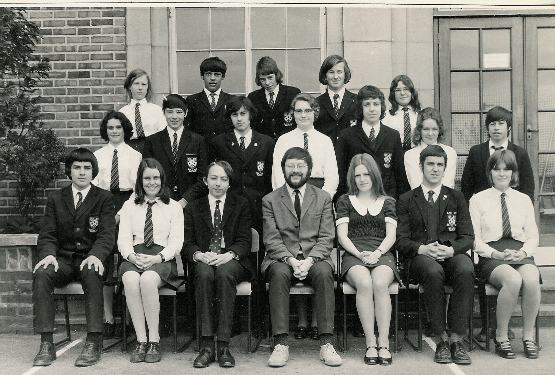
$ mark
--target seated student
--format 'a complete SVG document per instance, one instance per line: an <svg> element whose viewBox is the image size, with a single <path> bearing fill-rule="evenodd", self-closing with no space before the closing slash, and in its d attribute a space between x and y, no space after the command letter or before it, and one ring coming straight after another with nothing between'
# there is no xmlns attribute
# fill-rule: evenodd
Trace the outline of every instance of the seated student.
<svg viewBox="0 0 555 375"><path fill-rule="evenodd" d="M79 148L70 152L65 161L65 173L71 180L71 185L53 192L47 200L44 221L37 241L38 262L34 268L33 293L33 302L35 310L35 326L41 337L40 349L33 362L33 366L49 366L56 358L56 351L53 341L55 307L54 288L64 286L75 279L82 283L85 296L85 309L87 325L87 334L84 346L74 366L83 367L94 365L101 359L103 323L103 292L104 262L111 253L115 242L115 215L111 193L91 184L91 180L98 175L98 163L92 152L84 148Z"/></svg>
<svg viewBox="0 0 555 375"><path fill-rule="evenodd" d="M270 136L275 140L280 136L294 128L293 117L290 110L290 104L293 99L301 91L296 87L288 86L283 84L283 74L278 67L274 59L268 56L264 56L256 63L256 70L255 83L262 88L252 92L248 96L254 106L258 111L258 116L253 116L251 123L253 129L258 132Z"/></svg>
<svg viewBox="0 0 555 375"><path fill-rule="evenodd" d="M280 188L263 197L263 239L266 249L266 255L260 269L269 283L270 316L275 346L268 362L271 367L285 366L289 358L288 334L289 330L289 293L291 285L297 280L309 283L314 289L314 304L321 347L320 358L328 366L338 366L342 364L342 360L333 347L333 333L335 301L333 272L334 266L330 258L334 236L334 222L331 198L329 194L307 183L313 166L312 159L308 151L299 147L293 147L285 152L280 164L286 181Z"/></svg>
<svg viewBox="0 0 555 375"><path fill-rule="evenodd" d="M130 102L118 111L122 113L128 118L132 126L132 136L128 141L129 145L139 152L141 152L144 144L145 138L165 128L166 126L166 120L160 107L153 103L149 102L152 95L152 85L149 75L142 69L134 69L128 74L124 83L124 87L128 95Z"/></svg>
<svg viewBox="0 0 555 375"><path fill-rule="evenodd" d="M385 98L381 90L374 86L368 85L361 88L357 95L357 125L343 130L340 135L337 146L337 155L339 174L339 191L342 195L347 189L346 179L347 171L350 161L355 154L366 153L372 156L380 168L384 188L387 195L396 198L401 194L409 189L403 164L403 153L399 136L397 131L385 126L381 122L385 114Z"/></svg>
<svg viewBox="0 0 555 375"><path fill-rule="evenodd" d="M334 145L335 145L342 130L352 126L356 125L356 94L345 89L345 84L349 82L351 78L351 71L347 62L342 56L336 55L329 55L322 63L319 73L319 80L322 85L326 85L326 92L317 97L317 101L320 107L320 113L318 117L315 121L315 129L330 137Z"/></svg>
<svg viewBox="0 0 555 375"><path fill-rule="evenodd" d="M138 168L142 157L141 153L130 147L128 143L133 133L133 129L131 123L123 113L111 111L106 114L100 124L100 137L109 143L94 152L98 162L99 172L91 183L112 193L116 213L121 209L124 203L130 196L133 191ZM113 312L114 290L115 281L113 276L114 268L114 258L111 254L106 260L106 278L103 292L104 296L104 324L103 339L109 339L115 337L115 326ZM116 223L120 222L117 214L116 214ZM113 252L118 251L115 246Z"/></svg>
<svg viewBox="0 0 555 375"><path fill-rule="evenodd" d="M126 201L120 212L120 223L118 239L118 248L124 260L119 270L124 285L126 300L137 338L137 345L131 355L130 362L157 362L161 361L160 338L158 330L160 307L158 289L166 283L178 287L176 257L181 251L183 243L183 210L177 202L171 199L165 172L159 162L154 159L148 158L141 161L136 177L135 198ZM148 340L145 323L145 318L148 329Z"/></svg>
<svg viewBox="0 0 555 375"><path fill-rule="evenodd" d="M438 142L443 139L444 131L443 123L440 112L433 108L427 107L419 112L417 117L416 126L413 132L413 140L414 148L407 150L404 154L404 164L410 188L413 189L421 185L422 181L422 171L420 167L420 152L429 145L437 144L443 148L447 155L447 163L442 184L447 187L454 188L457 162L457 153L452 147Z"/></svg>
<svg viewBox="0 0 555 375"><path fill-rule="evenodd" d="M223 160L227 161L233 169L233 185L231 191L243 196L250 202L251 211L252 227L256 229L258 233L262 233L262 197L272 191L272 158L274 150L274 140L268 136L251 129L251 119L256 116L256 109L248 98L241 96L236 96L229 101L226 111L226 118L232 122L234 130L227 133L218 135L210 140L209 147L209 161Z"/></svg>
<svg viewBox="0 0 555 375"><path fill-rule="evenodd" d="M171 197L184 207L189 202L195 199L205 192L205 188L202 178L206 169L207 161L207 153L204 139L183 125L188 110L184 98L177 94L170 94L163 99L163 109L167 122L167 128L148 137L145 142L143 153L143 158L153 158L159 161L167 174Z"/></svg>
<svg viewBox="0 0 555 375"><path fill-rule="evenodd" d="M539 271L534 262L533 256L539 244L538 228L535 221L534 205L527 195L514 189L518 184L519 177L517 159L511 150L501 150L495 152L488 160L486 167L487 177L492 187L475 194L470 200L470 212L475 234L475 251L479 256L478 272L481 277L499 289L496 312L495 352L501 357L511 359L515 357L508 335L508 324L518 300L519 293L522 292L523 342L524 353L527 358L538 359L539 349L534 339L534 325L539 309L541 295Z"/></svg>
<svg viewBox="0 0 555 375"><path fill-rule="evenodd" d="M231 130L231 124L225 120L225 114L226 106L232 95L222 91L221 86L222 82L225 78L227 67L224 61L217 57L209 57L200 63L200 75L204 85L204 90L198 93L188 96L186 100L186 106L188 110L186 122L192 131L199 134L204 137L207 141L216 135Z"/></svg>
<svg viewBox="0 0 555 375"><path fill-rule="evenodd" d="M418 113L421 109L421 105L418 98L418 93L411 79L405 75L398 75L391 82L388 99L391 104L391 108L387 113L383 120L383 124L392 128L398 131L400 136L403 150L407 151L416 145L411 141L414 139L412 134L416 126Z"/></svg>
<svg viewBox="0 0 555 375"><path fill-rule="evenodd" d="M225 161L217 161L210 164L204 181L208 188L208 194L192 202L185 208L185 241L183 250L187 260L193 264L194 284L197 312L200 324L201 345L199 354L192 363L195 368L203 368L215 361L215 349L214 336L217 336L217 355L219 366L224 368L235 367L235 360L229 350L229 344L232 326L237 284L250 279L255 272L249 258L252 240L249 204L245 198L228 193L229 186L234 183L232 167Z"/></svg>
<svg viewBox="0 0 555 375"><path fill-rule="evenodd" d="M429 315L433 335L439 338L435 353L434 362L439 363L471 364L471 360L462 345L474 292L474 269L472 261L466 253L472 246L474 238L472 225L467 205L461 193L441 184L447 160L446 152L439 145L430 145L421 152L420 161L423 177L422 185L402 195L399 199L397 207L398 222L397 231L397 248L400 254L409 260L409 279L421 284L424 289L423 299ZM446 331L446 298L444 288L446 282L453 287L453 292L450 296L447 317L447 325L450 331L450 338Z"/></svg>

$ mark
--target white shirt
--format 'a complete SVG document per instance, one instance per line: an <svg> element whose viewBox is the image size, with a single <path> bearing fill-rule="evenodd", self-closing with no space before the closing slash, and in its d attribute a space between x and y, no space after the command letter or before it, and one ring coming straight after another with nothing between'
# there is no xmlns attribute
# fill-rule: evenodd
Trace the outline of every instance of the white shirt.
<svg viewBox="0 0 555 375"><path fill-rule="evenodd" d="M214 216L216 205L216 200L220 200L219 208L220 214L220 218L223 219L223 214L226 197L226 195L225 195L221 198L216 198L214 197L210 194L208 194L208 198L211 215L212 223L214 226ZM221 248L225 248L225 240L223 234L223 227L222 229Z"/></svg>
<svg viewBox="0 0 555 375"><path fill-rule="evenodd" d="M161 107L153 103L148 103L145 98L138 102L132 98L130 103L119 110L122 113L129 119L133 127L133 135L130 139L137 139L137 133L135 123L135 109L136 103L140 103L139 110L141 117L141 122L145 136L145 137L153 134L165 128L167 124L164 114Z"/></svg>
<svg viewBox="0 0 555 375"><path fill-rule="evenodd" d="M239 146L240 144L240 137L242 137L242 136L246 139L244 140L245 146L246 149L250 144L252 139L252 129L249 129L247 133L245 135L241 135L235 130L234 129L234 133L238 143Z"/></svg>
<svg viewBox="0 0 555 375"><path fill-rule="evenodd" d="M171 148L172 147L173 147L174 140L173 142L174 137L174 134L177 134L177 144L179 147L181 137L183 132L184 127L182 125L178 130L174 131L171 127L167 126L167 130L169 135Z"/></svg>
<svg viewBox="0 0 555 375"><path fill-rule="evenodd" d="M339 96L337 100L338 104L338 108L341 108L342 100L344 96L346 89L347 88L343 87L337 92L335 92L328 88L327 91L329 97L333 108L334 103L334 99L333 98L335 94L338 94Z"/></svg>
<svg viewBox="0 0 555 375"><path fill-rule="evenodd" d="M432 189L429 188L422 184L421 186L422 188L425 200L428 201L428 192L431 191L434 193L432 197L433 201L436 202L438 198L441 191L442 184L441 184L436 187Z"/></svg>
<svg viewBox="0 0 555 375"><path fill-rule="evenodd" d="M112 161L114 150L117 150L118 162L118 166L119 186L120 190L134 190L138 168L142 159L142 155L137 151L125 143L122 143L116 147L109 143L93 153L98 161L99 172L95 179L91 183L105 190L110 190Z"/></svg>
<svg viewBox="0 0 555 375"><path fill-rule="evenodd" d="M82 194L82 200L81 204L83 203L89 191L90 191L91 185L90 185L86 188L82 190L80 190L76 189L74 185L72 183L72 190L74 202L74 204L75 208L79 199L77 195L79 192Z"/></svg>
<svg viewBox="0 0 555 375"><path fill-rule="evenodd" d="M297 189L295 190L299 190L299 198L301 206L302 208L302 205L306 189L306 184L305 184ZM295 198L296 195L294 189L292 188L287 184L286 183L286 187L289 194L291 198L293 206L294 206Z"/></svg>
<svg viewBox="0 0 555 375"><path fill-rule="evenodd" d="M374 138L375 139L376 139L380 131L380 127L381 128L379 121L377 124L378 125L373 125L373 126L367 123L363 120L361 126L362 124L362 128L367 137L371 136L370 135L371 129L374 128L374 133L375 131Z"/></svg>
<svg viewBox="0 0 555 375"><path fill-rule="evenodd" d="M411 149L406 151L404 155L404 165L408 181L411 189L413 189L421 185L423 177L420 165L420 153L427 146L423 141L420 144ZM457 163L457 153L452 147L443 144L437 143L437 145L441 146L447 155L447 162L441 184L454 189Z"/></svg>
<svg viewBox="0 0 555 375"><path fill-rule="evenodd" d="M215 100L216 106L219 100L219 97L221 93L222 89L220 88L213 93L208 90L205 88L202 90L204 91L210 105L212 105L212 99L211 101L212 96L210 95L214 94L215 96Z"/></svg>
<svg viewBox="0 0 555 375"><path fill-rule="evenodd" d="M165 248L161 251L165 260L170 260L180 253L183 245L184 237L183 227L184 225L183 208L177 202L171 199L168 204L165 204L157 197L157 203L152 206L153 237L154 243ZM144 230L147 208L147 203L135 204L134 199L130 199L124 203L119 213L120 217L118 240L118 248L124 259L128 259L129 255L134 253L133 245L144 244Z"/></svg>
<svg viewBox="0 0 555 375"><path fill-rule="evenodd" d="M324 178L324 183L322 190L328 192L332 197L335 195L339 181L337 164L334 147L330 138L322 133L313 128L305 132L296 128L279 137L275 145L273 156L272 177L272 187L274 190L280 187L286 182L281 167L281 161L283 156L287 150L293 147L304 148L304 133L308 133L308 150L313 162L311 177L316 178Z"/></svg>
<svg viewBox="0 0 555 375"><path fill-rule="evenodd" d="M273 99L275 105L275 103L279 92L279 88L280 86L278 83L274 89L272 92L273 92ZM270 103L270 91L264 90L265 92L266 99L269 105Z"/></svg>
<svg viewBox="0 0 555 375"><path fill-rule="evenodd" d="M469 208L475 235L475 251L478 255L491 258L491 255L494 250L491 246L487 245L488 242L496 241L502 238L503 234L501 203L501 191L492 187L473 195L469 202ZM536 224L534 208L529 196L516 190L510 188L505 191L506 194L505 199L508 212L511 229L511 234L513 239L523 242L522 250L526 252L527 256L531 256L535 253L539 243L539 237L538 228Z"/></svg>
<svg viewBox="0 0 555 375"><path fill-rule="evenodd" d="M488 148L490 156L496 151L493 147L503 147L504 150L507 150L509 141L507 138L504 142L504 143L499 146L494 145L490 138L488 145Z"/></svg>
<svg viewBox="0 0 555 375"><path fill-rule="evenodd" d="M382 123L398 131L400 136L401 142L402 144L404 141L404 114L403 107L399 106L397 112L393 115L390 114L389 110L386 111L386 116L382 119ZM416 126L417 117L418 113L410 106L408 106L408 112L410 121L411 129L411 144L413 148L415 144L412 144L412 135Z"/></svg>

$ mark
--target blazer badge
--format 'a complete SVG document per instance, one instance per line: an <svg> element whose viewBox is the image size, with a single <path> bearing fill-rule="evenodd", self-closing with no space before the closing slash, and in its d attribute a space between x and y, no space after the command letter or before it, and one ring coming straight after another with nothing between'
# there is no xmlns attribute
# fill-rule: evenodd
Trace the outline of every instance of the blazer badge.
<svg viewBox="0 0 555 375"><path fill-rule="evenodd" d="M188 171L189 173L193 173L197 172L197 156L189 156L188 154L187 159L187 163Z"/></svg>
<svg viewBox="0 0 555 375"><path fill-rule="evenodd" d="M356 119L352 119L351 121L350 119L350 125L351 127L356 126L357 122L357 121Z"/></svg>
<svg viewBox="0 0 555 375"><path fill-rule="evenodd" d="M385 168L390 168L391 166L392 157L392 153L384 153L383 157L384 167Z"/></svg>
<svg viewBox="0 0 555 375"><path fill-rule="evenodd" d="M89 232L94 233L96 233L98 230L99 221L99 217L97 216L90 216L89 219Z"/></svg>
<svg viewBox="0 0 555 375"><path fill-rule="evenodd" d="M449 232L454 232L456 229L456 218L457 213L448 211L447 214L447 228Z"/></svg>
<svg viewBox="0 0 555 375"><path fill-rule="evenodd" d="M264 172L265 161L257 161L257 167L256 176L263 176Z"/></svg>
<svg viewBox="0 0 555 375"><path fill-rule="evenodd" d="M289 127L293 126L293 118L292 111L289 111L284 113L284 126Z"/></svg>

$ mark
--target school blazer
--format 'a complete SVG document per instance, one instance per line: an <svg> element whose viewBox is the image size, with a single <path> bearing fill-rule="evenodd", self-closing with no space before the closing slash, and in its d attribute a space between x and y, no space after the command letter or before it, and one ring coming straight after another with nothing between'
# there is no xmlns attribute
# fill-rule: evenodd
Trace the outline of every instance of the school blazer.
<svg viewBox="0 0 555 375"><path fill-rule="evenodd" d="M230 121L225 119L226 105L233 96L229 94L221 91L214 112L204 91L204 90L199 93L188 96L185 101L188 109L186 119L186 123L190 130L202 136L207 140L217 135L232 129L232 125Z"/></svg>
<svg viewBox="0 0 555 375"><path fill-rule="evenodd" d="M301 92L297 87L288 86L280 84L278 94L274 102L274 107L270 108L266 98L265 90L262 88L252 92L248 96L257 110L259 114L251 119L251 127L259 133L267 135L275 140L285 133L291 130L295 127L294 120L289 108L294 97Z"/></svg>
<svg viewBox="0 0 555 375"><path fill-rule="evenodd" d="M320 112L318 117L315 121L315 129L330 137L335 147L341 131L350 127L356 125L356 94L346 90L339 110L337 116L335 113L332 102L327 91L319 96L316 99L320 107Z"/></svg>
<svg viewBox="0 0 555 375"><path fill-rule="evenodd" d="M397 231L397 251L408 260L416 256L420 245L426 244L428 233L427 213L428 203L424 196L422 187L420 186L401 195L397 204L397 214L398 218ZM455 254L462 254L472 248L474 240L473 228L467 204L462 193L446 186L442 186L439 198L440 216L438 232L439 241L450 241Z"/></svg>
<svg viewBox="0 0 555 375"><path fill-rule="evenodd" d="M92 254L103 262L111 253L115 243L115 213L111 193L107 191L92 185L87 195L78 210L75 209L71 185L70 185L52 193L47 200L46 209L38 239L37 245L39 261L51 254L58 259L71 264L75 254L83 259Z"/></svg>

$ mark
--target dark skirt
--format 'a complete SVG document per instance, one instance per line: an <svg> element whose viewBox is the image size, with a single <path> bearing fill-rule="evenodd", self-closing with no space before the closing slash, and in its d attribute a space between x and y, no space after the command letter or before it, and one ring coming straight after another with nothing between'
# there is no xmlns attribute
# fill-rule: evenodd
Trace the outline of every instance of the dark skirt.
<svg viewBox="0 0 555 375"><path fill-rule="evenodd" d="M346 251L342 257L341 266L341 276L344 278L349 269L354 266L359 265L363 266L369 269L372 269L382 265L385 265L391 268L394 274L394 279L398 281L401 280L399 272L396 266L395 256L389 251L382 255L379 259L377 263L371 265L369 264L365 264L359 259Z"/></svg>
<svg viewBox="0 0 555 375"><path fill-rule="evenodd" d="M479 257L478 269L478 273L481 279L485 280L489 280L489 278L494 269L500 265L507 264L516 269L519 266L525 264L535 264L533 257L528 257L518 261L509 261L483 257ZM523 243L513 239L503 238L499 240L490 242L489 241L488 245L499 251L503 251L506 249L516 250L521 248Z"/></svg>
<svg viewBox="0 0 555 375"><path fill-rule="evenodd" d="M106 279L105 277L105 285L115 285L117 276L114 276L114 271L116 267L114 260L114 254L118 253L117 243L115 244L110 255L106 259L104 263ZM112 196L116 213L121 209L124 203L128 200L131 195L133 191L131 190L129 191L111 191ZM116 232L115 236L117 240L118 234L118 226L116 226Z"/></svg>
<svg viewBox="0 0 555 375"><path fill-rule="evenodd" d="M172 260L155 264L146 270L140 269L134 264L126 260L124 260L120 267L119 272L120 278L125 272L132 271L137 272L141 274L146 271L155 271L160 277L162 281L177 289L182 282L178 279L177 263L174 257ZM139 253L151 255L155 255L162 251L163 247L156 244L149 248L142 244L133 246L135 253Z"/></svg>

